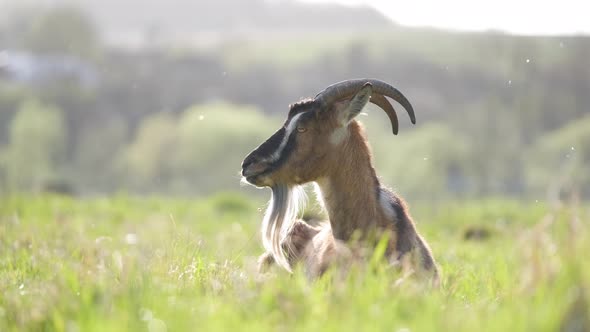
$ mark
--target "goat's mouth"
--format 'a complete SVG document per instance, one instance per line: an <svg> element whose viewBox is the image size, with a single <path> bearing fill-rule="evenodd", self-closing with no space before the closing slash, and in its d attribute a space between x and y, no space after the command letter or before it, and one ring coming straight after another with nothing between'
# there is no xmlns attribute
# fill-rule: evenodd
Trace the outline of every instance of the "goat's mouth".
<svg viewBox="0 0 590 332"><path fill-rule="evenodd" d="M269 187L273 184L269 182L271 181L267 175L272 172L272 168L268 168L260 172L252 172L247 170L243 170L242 172L243 178L248 183L257 187Z"/></svg>
<svg viewBox="0 0 590 332"><path fill-rule="evenodd" d="M248 183L255 185L257 184L257 179L259 179L259 175L252 175L250 176L246 176L245 179Z"/></svg>
<svg viewBox="0 0 590 332"><path fill-rule="evenodd" d="M243 180L249 184L254 186L258 188L271 187L272 185L272 181L267 177L263 175L265 174L261 174L257 175L252 175L245 177L243 177Z"/></svg>

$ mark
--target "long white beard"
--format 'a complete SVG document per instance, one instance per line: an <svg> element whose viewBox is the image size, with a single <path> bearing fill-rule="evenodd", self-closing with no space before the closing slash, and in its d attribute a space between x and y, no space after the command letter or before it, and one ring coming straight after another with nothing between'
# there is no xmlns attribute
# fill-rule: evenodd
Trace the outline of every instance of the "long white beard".
<svg viewBox="0 0 590 332"><path fill-rule="evenodd" d="M272 195L262 223L262 240L264 248L273 255L275 262L291 273L291 267L285 253L281 246L282 241L291 229L297 217L298 212L303 210L306 200L305 192L301 186L289 186L282 184L278 184L272 187Z"/></svg>

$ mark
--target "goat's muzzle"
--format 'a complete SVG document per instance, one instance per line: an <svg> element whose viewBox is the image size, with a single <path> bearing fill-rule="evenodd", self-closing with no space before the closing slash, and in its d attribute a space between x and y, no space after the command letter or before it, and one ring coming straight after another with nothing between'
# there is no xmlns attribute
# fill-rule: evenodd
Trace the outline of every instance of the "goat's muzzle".
<svg viewBox="0 0 590 332"><path fill-rule="evenodd" d="M264 182L261 175L269 173L276 167L276 162L274 161L273 154L280 145L284 138L285 134L285 128L283 127L276 132L258 147L245 157L244 161L242 163L242 175L246 178L247 182L257 186L267 186L268 184ZM270 181L266 179L266 182Z"/></svg>
<svg viewBox="0 0 590 332"><path fill-rule="evenodd" d="M242 163L242 176L245 176L246 181L254 185L260 186L263 184L259 182L259 176L269 171L270 167L268 163L252 153L246 157Z"/></svg>

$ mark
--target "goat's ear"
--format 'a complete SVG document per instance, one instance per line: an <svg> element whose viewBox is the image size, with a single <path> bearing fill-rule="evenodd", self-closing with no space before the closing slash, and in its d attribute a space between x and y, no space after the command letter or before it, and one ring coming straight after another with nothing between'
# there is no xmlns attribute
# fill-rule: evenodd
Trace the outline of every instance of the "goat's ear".
<svg viewBox="0 0 590 332"><path fill-rule="evenodd" d="M348 105L340 110L338 115L338 119L342 126L348 125L350 121L356 117L368 103L370 99L372 92L372 86L370 83L366 83L361 89L360 91L355 94L353 98L349 101Z"/></svg>

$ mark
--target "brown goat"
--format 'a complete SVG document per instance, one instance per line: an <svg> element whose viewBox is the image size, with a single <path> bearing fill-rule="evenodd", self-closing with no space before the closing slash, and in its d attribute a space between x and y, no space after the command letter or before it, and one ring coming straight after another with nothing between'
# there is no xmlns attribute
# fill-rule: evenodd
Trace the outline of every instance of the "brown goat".
<svg viewBox="0 0 590 332"><path fill-rule="evenodd" d="M381 185L373 166L371 152L363 129L355 118L370 100L386 111L391 121L393 132L397 134L398 122L394 109L384 96L389 96L400 103L408 112L413 123L415 119L412 106L400 92L384 82L372 79L360 79L342 82L332 85L312 99L302 101L291 106L285 125L244 159L242 166L242 174L249 183L259 187L271 187L272 198L262 225L263 243L267 251L261 258L261 264L274 262L290 271L292 266L299 261L304 262L307 273L312 277L320 275L335 262L351 256L351 252L346 246L356 233L361 241L375 240L385 233L390 237L386 253L394 261L408 256L415 257L415 269L430 272L436 282L438 278L438 271L428 245L418 233L404 201L394 193ZM328 212L329 222L314 228L297 219L299 185L315 181L320 203Z"/></svg>

